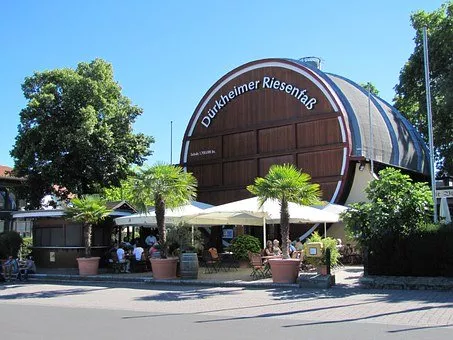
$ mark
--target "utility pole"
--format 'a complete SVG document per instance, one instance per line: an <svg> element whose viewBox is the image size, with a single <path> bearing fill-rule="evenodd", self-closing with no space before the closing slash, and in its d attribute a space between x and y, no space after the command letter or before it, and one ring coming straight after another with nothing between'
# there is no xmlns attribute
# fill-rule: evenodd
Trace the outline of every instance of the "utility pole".
<svg viewBox="0 0 453 340"><path fill-rule="evenodd" d="M437 206L436 189L435 173L434 156L433 133L431 103L430 83L429 66L428 47L427 28L423 26L423 35L424 57L425 83L426 91L427 110L428 128L429 139L430 159L431 185L434 210L434 223L438 222Z"/></svg>

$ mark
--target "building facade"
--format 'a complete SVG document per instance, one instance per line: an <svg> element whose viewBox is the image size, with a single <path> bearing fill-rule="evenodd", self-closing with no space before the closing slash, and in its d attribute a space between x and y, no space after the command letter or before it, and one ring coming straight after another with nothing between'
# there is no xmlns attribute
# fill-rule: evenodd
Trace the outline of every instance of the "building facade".
<svg viewBox="0 0 453 340"><path fill-rule="evenodd" d="M397 167L417 178L426 180L429 173L429 152L421 137L410 123L393 107L382 99L369 93L358 84L342 76L323 72L311 63L297 60L275 58L253 61L238 67L220 78L206 93L200 101L187 126L182 145L180 164L195 175L198 181L198 195L197 200L216 205L250 197L246 187L258 176L265 176L272 164L291 163L312 176L312 181L320 184L325 201L342 204L365 200L364 188L380 169L389 166Z"/></svg>
<svg viewBox="0 0 453 340"><path fill-rule="evenodd" d="M234 69L216 82L202 98L188 124L182 146L180 164L195 175L199 182L198 200L213 204L221 204L251 196L245 189L258 176L264 176L272 164L292 163L312 176L313 181L321 185L324 199L333 203L346 203L352 192L357 171L368 169L371 161L376 169L390 165L422 177L429 174L428 151L420 136L409 122L393 107L377 96L371 95L359 85L344 77L323 72L310 64L298 60L280 59L265 59L251 62Z"/></svg>

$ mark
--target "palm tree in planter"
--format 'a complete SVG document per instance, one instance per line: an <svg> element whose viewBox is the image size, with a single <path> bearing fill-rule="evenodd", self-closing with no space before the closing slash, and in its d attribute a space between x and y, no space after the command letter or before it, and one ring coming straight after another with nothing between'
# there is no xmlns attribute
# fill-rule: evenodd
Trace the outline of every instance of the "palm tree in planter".
<svg viewBox="0 0 453 340"><path fill-rule="evenodd" d="M320 204L321 193L319 184L310 183L311 177L309 174L301 172L293 164L285 164L281 165L272 165L268 173L264 178L260 177L256 178L254 184L247 187L250 192L258 197L261 204L270 199L275 199L279 201L280 205L280 223L282 239L282 243L283 261L278 259L274 260L269 260L272 270L274 282L295 282L298 272L299 260L293 261L289 257L289 217L288 202L304 205ZM286 274L279 270L287 271L288 277L279 277Z"/></svg>
<svg viewBox="0 0 453 340"><path fill-rule="evenodd" d="M79 266L79 275L95 275L98 273L99 257L91 257L92 226L102 221L110 214L112 210L108 209L105 202L101 197L94 195L90 195L79 198L75 198L71 200L71 205L66 210L65 214L72 220L83 224L84 230L85 258L77 258Z"/></svg>
<svg viewBox="0 0 453 340"><path fill-rule="evenodd" d="M134 202L142 212L147 212L147 203L151 201L154 204L156 220L159 236L159 243L161 246L161 251L162 259L151 258L154 278L159 278L164 279L176 277L176 267L177 259L167 259L168 253L168 246L166 238L165 213L165 208L176 208L185 204L196 198L196 194L197 180L192 174L184 171L183 167L165 164L158 164L151 167L143 168L139 170L136 174L134 190Z"/></svg>

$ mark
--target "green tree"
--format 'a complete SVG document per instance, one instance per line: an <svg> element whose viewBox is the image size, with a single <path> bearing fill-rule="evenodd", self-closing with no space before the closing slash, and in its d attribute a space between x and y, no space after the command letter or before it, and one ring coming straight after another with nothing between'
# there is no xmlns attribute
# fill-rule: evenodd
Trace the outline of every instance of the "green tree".
<svg viewBox="0 0 453 340"><path fill-rule="evenodd" d="M365 83L361 83L360 86L362 86L366 91L370 90L370 91L373 95L377 96L379 95L379 91L373 83L369 82Z"/></svg>
<svg viewBox="0 0 453 340"><path fill-rule="evenodd" d="M15 231L7 231L0 234L0 258L7 258L8 256L12 256L16 258L23 242L22 237Z"/></svg>
<svg viewBox="0 0 453 340"><path fill-rule="evenodd" d="M183 205L196 198L196 194L197 180L192 174L184 171L182 167L164 164L158 164L151 167L146 167L138 170L135 176L134 197L133 203L143 212L148 212L148 202L152 202L155 209L156 221L159 233L159 242L162 247L164 257L167 253L165 217L165 208L175 208Z"/></svg>
<svg viewBox="0 0 453 340"><path fill-rule="evenodd" d="M428 142L427 108L424 69L424 61L422 28L427 26L431 84L430 85L432 97L433 130L436 161L438 168L442 174L453 174L453 121L450 116L453 111L453 61L451 57L453 53L453 2L449 1L433 12L418 11L411 15L411 23L416 32L414 40L415 44L414 51L402 69L399 78L399 83L395 87L396 92L395 105L418 129Z"/></svg>
<svg viewBox="0 0 453 340"><path fill-rule="evenodd" d="M375 241L384 240L389 236L399 238L403 238L411 235L427 227L432 219L433 210L433 205L431 191L427 183L413 183L412 179L407 175L401 173L401 171L393 168L387 168L379 171L379 180L372 181L365 190L369 201L352 204L350 209L341 215L344 221L347 232L363 246L369 246L371 242Z"/></svg>
<svg viewBox="0 0 453 340"><path fill-rule="evenodd" d="M66 193L81 194L99 193L102 187L118 186L121 180L126 178L131 163L141 165L150 153L149 146L154 142L152 137L133 133L132 125L138 116L142 113L142 109L132 104L130 100L121 93L121 86L114 80L112 65L100 59L87 63L79 63L76 69L59 69L34 73L32 77L27 77L22 87L25 97L28 101L27 105L20 113L20 122L17 138L10 155L15 159L14 171L17 176L27 178L29 199L32 207L38 207L41 199L45 194L51 193L54 184L66 188ZM53 193L62 195L64 191L60 190Z"/></svg>
<svg viewBox="0 0 453 340"><path fill-rule="evenodd" d="M88 195L81 198L75 198L71 200L72 205L67 208L65 213L70 219L83 224L84 228L85 257L91 257L92 226L104 220L112 211L106 207L106 202L100 197L96 195Z"/></svg>
<svg viewBox="0 0 453 340"><path fill-rule="evenodd" d="M272 165L269 170L268 174L264 178L260 177L256 178L254 184L247 187L247 190L258 197L261 204L270 199L275 199L279 201L281 207L280 216L280 222L282 238L282 250L284 258L289 258L289 246L288 242L289 236L289 217L288 202L292 202L305 205L320 204L321 193L319 184L310 184L311 176L298 170L293 164L285 164L283 165Z"/></svg>
<svg viewBox="0 0 453 340"><path fill-rule="evenodd" d="M108 201L120 201L125 200L129 202L134 202L134 192L133 188L134 188L135 179L133 175L129 175L126 179L120 181L120 185L116 187L104 188L102 192L102 196Z"/></svg>

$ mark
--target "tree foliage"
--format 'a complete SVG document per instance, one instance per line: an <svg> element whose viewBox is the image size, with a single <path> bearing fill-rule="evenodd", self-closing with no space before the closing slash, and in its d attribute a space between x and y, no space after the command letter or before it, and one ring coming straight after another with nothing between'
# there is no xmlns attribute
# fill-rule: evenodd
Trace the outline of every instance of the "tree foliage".
<svg viewBox="0 0 453 340"><path fill-rule="evenodd" d="M430 76L431 80L430 85L432 98L433 130L436 161L441 174L453 174L453 122L451 115L453 108L453 2L449 1L433 12L418 11L411 15L411 23L416 32L414 40L415 44L414 51L400 73L399 82L395 87L396 92L395 105L418 129L428 142L427 107L424 68L423 35L422 31L423 27L427 27Z"/></svg>
<svg viewBox="0 0 453 340"><path fill-rule="evenodd" d="M373 95L377 96L379 95L379 91L373 83L369 82L365 83L361 83L360 86L362 86L365 90L370 91Z"/></svg>
<svg viewBox="0 0 453 340"><path fill-rule="evenodd" d="M134 192L134 199L132 203L136 205L142 212L147 212L149 202L152 202L155 209L156 221L159 233L159 242L163 248L163 255L166 256L167 250L165 219L165 208L175 208L183 205L196 198L197 179L191 173L185 172L183 168L178 166L163 164L158 164L151 167L146 167L139 169L135 175Z"/></svg>
<svg viewBox="0 0 453 340"><path fill-rule="evenodd" d="M365 190L369 201L368 203L361 202L352 204L350 209L344 213L342 215L347 231L362 245L367 246L373 241L384 240L389 236L400 238L406 237L426 228L429 224L432 218L433 210L433 205L431 191L427 183L413 183L412 179L407 175L401 173L401 171L393 168L387 168L379 171L379 180L372 181Z"/></svg>
<svg viewBox="0 0 453 340"><path fill-rule="evenodd" d="M116 187L104 188L102 192L102 196L108 201L120 201L124 200L130 202L130 203L134 202L134 188L135 178L133 174L130 174L127 178L120 181L120 185ZM149 205L151 202L146 203Z"/></svg>
<svg viewBox="0 0 453 340"><path fill-rule="evenodd" d="M7 231L0 234L0 259L4 259L8 257L8 256L12 256L16 258L23 242L22 237L15 231Z"/></svg>
<svg viewBox="0 0 453 340"><path fill-rule="evenodd" d="M130 100L121 93L121 86L114 80L112 65L100 59L88 63L79 63L76 69L58 69L35 73L26 79L22 86L24 95L28 102L26 107L20 111L20 122L17 138L10 155L15 159L14 175L26 177L31 195L29 199L34 207L39 206L39 200L46 194L51 192L52 185L56 184L75 194L85 194L98 193L102 187L118 186L121 179L125 179L129 171L129 164L141 164L150 153L149 148L154 138L139 134L133 134L132 125L138 116L142 113L142 109L132 104Z"/></svg>
<svg viewBox="0 0 453 340"><path fill-rule="evenodd" d="M311 177L308 173L303 173L291 164L285 164L281 165L272 165L269 170L268 174L264 178L260 177L256 178L254 184L247 187L248 191L257 196L262 204L269 199L275 199L279 201L281 207L280 222L282 238L282 250L284 258L289 258L289 217L288 202L292 202L305 205L318 204L321 193L319 184L314 184L310 183Z"/></svg>

